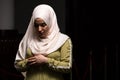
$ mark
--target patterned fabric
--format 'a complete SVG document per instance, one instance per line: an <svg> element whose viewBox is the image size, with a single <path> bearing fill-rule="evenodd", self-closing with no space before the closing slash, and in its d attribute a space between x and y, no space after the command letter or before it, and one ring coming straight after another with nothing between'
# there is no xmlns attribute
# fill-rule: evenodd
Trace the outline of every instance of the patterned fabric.
<svg viewBox="0 0 120 80"><path fill-rule="evenodd" d="M27 71L26 73L27 77L26 75L25 80L64 80L63 76L61 75L65 73L69 73L71 72L72 64L72 46L71 39L67 39L67 41L57 50L51 53L47 56L48 58L48 62L46 64L42 64L34 66L29 67L28 65L27 67L27 58L32 56L32 53L30 49L28 48L27 50L26 59L21 60L17 61L16 62L16 69L21 72L23 72Z"/></svg>

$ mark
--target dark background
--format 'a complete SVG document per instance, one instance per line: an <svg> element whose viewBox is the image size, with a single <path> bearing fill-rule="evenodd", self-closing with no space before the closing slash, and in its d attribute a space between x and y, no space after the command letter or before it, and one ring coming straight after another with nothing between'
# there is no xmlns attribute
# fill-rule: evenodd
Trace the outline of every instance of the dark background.
<svg viewBox="0 0 120 80"><path fill-rule="evenodd" d="M77 78L77 80L110 80L108 79L115 80L119 80L119 54L120 50L119 33L120 35L119 26L119 22L118 24L119 16L119 10L117 2L113 1L90 1L84 0L86 1L71 0L71 2L67 2L67 4L69 16L67 16L67 35L68 33L71 37L73 41L73 60L74 58L73 65L73 77Z"/></svg>
<svg viewBox="0 0 120 80"><path fill-rule="evenodd" d="M120 35L119 28L119 11L118 2L112 1L91 1L83 0L85 1L73 0L66 0L65 4L66 4L65 8L66 12L65 21L65 27L62 31L71 37L73 45L73 64L72 75L72 79L79 80L110 80L108 79L115 80L119 80L119 56L120 50L119 33ZM19 42L24 34L25 28L21 28L21 26L27 26L29 22L30 16L31 18L31 13L34 7L38 4L39 4L39 1L35 0L34 1L30 0L23 1L17 0L15 2L15 26L19 27L20 31L24 31L22 33L18 33L14 31L13 30L12 34L16 33L16 35L11 37L6 37L2 36L1 38L0 47L0 52L3 53L7 53L5 54L1 54L1 59L0 57L1 64L5 64L0 67L0 74L1 72L0 79L3 80L10 80L8 79L17 80L23 80L23 78L21 74L14 69L13 64L15 56ZM54 7L55 7L55 3L49 0L46 2ZM7 57L6 56L7 54L8 58L4 61L2 60ZM58 11L62 9L58 8L60 9L55 9ZM11 50L11 55L10 53Z"/></svg>
<svg viewBox="0 0 120 80"><path fill-rule="evenodd" d="M20 1L16 0L14 1L15 7L14 6L15 10L15 28L20 32L18 33L22 33L24 34L29 23L30 19L32 15L33 10L37 5L42 4L48 4L52 7L53 7L57 16L58 23L60 28L61 32L65 32L66 18L65 14L66 16L66 4L64 0L58 0L60 1L52 0L53 1L49 0L39 0L41 1L37 0L32 1L34 0L18 0Z"/></svg>

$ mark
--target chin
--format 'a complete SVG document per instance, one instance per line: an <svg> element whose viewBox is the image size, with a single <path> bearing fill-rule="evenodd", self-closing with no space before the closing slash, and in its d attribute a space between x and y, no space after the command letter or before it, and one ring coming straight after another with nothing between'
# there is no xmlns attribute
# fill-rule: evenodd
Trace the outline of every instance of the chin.
<svg viewBox="0 0 120 80"><path fill-rule="evenodd" d="M45 39L47 37L45 36L38 36L42 39Z"/></svg>

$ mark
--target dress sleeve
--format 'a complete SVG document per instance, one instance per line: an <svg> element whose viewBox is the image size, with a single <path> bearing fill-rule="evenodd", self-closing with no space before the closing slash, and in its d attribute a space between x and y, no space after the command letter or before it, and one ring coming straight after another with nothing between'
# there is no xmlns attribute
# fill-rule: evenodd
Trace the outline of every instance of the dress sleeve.
<svg viewBox="0 0 120 80"><path fill-rule="evenodd" d="M18 71L23 72L25 72L27 69L27 59L23 59L25 60L21 60L15 61L15 67Z"/></svg>
<svg viewBox="0 0 120 80"><path fill-rule="evenodd" d="M33 56L33 55L30 49L28 48L27 50L26 59L18 60L15 61L15 67L18 71L23 72L27 71L28 67L27 62L28 62L27 58Z"/></svg>
<svg viewBox="0 0 120 80"><path fill-rule="evenodd" d="M56 71L67 73L71 71L72 65L72 44L70 39L68 39L61 48L58 54L60 53L60 58L61 59L57 60L53 58L48 58L48 63L50 68Z"/></svg>

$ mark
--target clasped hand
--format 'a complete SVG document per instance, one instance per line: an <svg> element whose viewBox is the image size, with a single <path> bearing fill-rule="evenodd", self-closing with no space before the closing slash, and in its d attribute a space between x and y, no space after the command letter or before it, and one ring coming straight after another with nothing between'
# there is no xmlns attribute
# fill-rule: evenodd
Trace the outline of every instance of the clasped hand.
<svg viewBox="0 0 120 80"><path fill-rule="evenodd" d="M28 59L28 65L39 64L48 62L47 61L47 57L45 55L39 54L33 54L35 55L29 58Z"/></svg>

